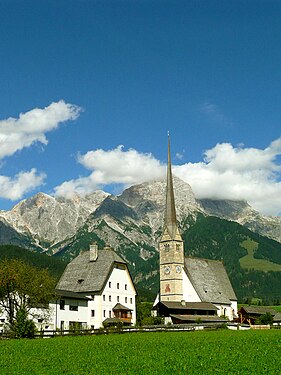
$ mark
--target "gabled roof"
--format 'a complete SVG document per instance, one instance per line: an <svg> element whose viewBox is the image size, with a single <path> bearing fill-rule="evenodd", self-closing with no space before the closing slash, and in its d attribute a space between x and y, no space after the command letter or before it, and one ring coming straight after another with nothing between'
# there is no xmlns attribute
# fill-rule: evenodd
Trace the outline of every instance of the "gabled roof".
<svg viewBox="0 0 281 375"><path fill-rule="evenodd" d="M86 251L82 252L67 265L64 272L57 285L57 289L66 290L76 292L100 292L103 288L115 264L120 264L126 265L126 262L111 249L98 250L98 257L96 261L90 261L90 251Z"/></svg>
<svg viewBox="0 0 281 375"><path fill-rule="evenodd" d="M112 310L115 311L119 310L126 311L132 311L132 309L128 308L123 305L119 303L117 303L113 308Z"/></svg>
<svg viewBox="0 0 281 375"><path fill-rule="evenodd" d="M195 290L199 296L202 302L220 303L225 304L230 304L232 300L237 300L237 298L231 284L223 264L221 261L199 258L185 257L185 271L191 282Z"/></svg>
<svg viewBox="0 0 281 375"><path fill-rule="evenodd" d="M262 306L251 305L249 306L242 306L239 311L243 310L248 314L253 314L262 315L268 313L269 313L274 316L275 315L277 314L276 310L274 310L274 309Z"/></svg>
<svg viewBox="0 0 281 375"><path fill-rule="evenodd" d="M273 317L273 321L276 322L281 322L281 312L279 312Z"/></svg>
<svg viewBox="0 0 281 375"><path fill-rule="evenodd" d="M192 322L196 322L201 321L202 323L206 322L206 323L210 322L215 323L215 322L220 323L226 323L228 320L226 318L217 316L217 315L212 316L204 315L184 315L172 314L170 315L172 319L174 318L183 322L187 322L191 323Z"/></svg>
<svg viewBox="0 0 281 375"><path fill-rule="evenodd" d="M168 308L168 309L187 310L200 310L213 311L217 311L217 307L212 304L213 303L205 302L184 302L166 301L162 301L158 303L161 304Z"/></svg>

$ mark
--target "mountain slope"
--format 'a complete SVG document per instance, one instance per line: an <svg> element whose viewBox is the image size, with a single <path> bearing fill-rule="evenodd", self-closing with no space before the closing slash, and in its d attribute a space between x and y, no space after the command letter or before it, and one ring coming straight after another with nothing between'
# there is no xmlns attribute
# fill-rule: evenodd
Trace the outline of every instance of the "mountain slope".
<svg viewBox="0 0 281 375"><path fill-rule="evenodd" d="M235 291L240 301L252 297L257 297L274 302L281 297L281 272L273 272L267 268L261 270L260 266L259 259L267 260L274 270L276 265L281 267L281 244L275 241L259 235L236 223L213 217L209 217L199 216L197 220L183 235L186 255L195 256L212 259L221 259L224 263ZM256 249L253 255L254 260L251 265L251 269L242 268L240 260L249 253L245 247L245 241L256 243ZM257 269L254 268L257 263Z"/></svg>
<svg viewBox="0 0 281 375"><path fill-rule="evenodd" d="M119 196L115 197L102 192L97 192L87 196L68 199L53 198L41 193L16 205L12 211L0 211L0 243L2 239L8 243L21 242L28 248L32 247L51 255L69 261L81 251L89 248L90 243L96 241L101 247L106 243L113 247L128 263L136 284L148 295L156 295L158 287L158 254L157 245L162 229L165 205L166 181L154 181L133 186L127 189ZM259 281L264 278L272 286L273 281L280 276L279 270L280 262L281 244L252 232L245 226L253 227L261 233L268 233L273 237L281 240L281 219L264 217L252 209L246 202L229 200L221 201L196 199L189 185L174 177L177 218L186 244L186 254L217 259L223 259L230 274L236 291L240 299L249 294L266 296L267 291L273 299L275 290L270 290ZM279 293L279 282L275 281L277 293ZM257 277L258 281L252 281Z"/></svg>
<svg viewBox="0 0 281 375"><path fill-rule="evenodd" d="M0 245L0 261L3 259L18 259L30 264L31 265L41 269L48 269L51 275L57 279L61 276L67 264L67 263L60 259L57 259L53 257L50 257L45 254L41 254L27 250L18 246L10 245Z"/></svg>

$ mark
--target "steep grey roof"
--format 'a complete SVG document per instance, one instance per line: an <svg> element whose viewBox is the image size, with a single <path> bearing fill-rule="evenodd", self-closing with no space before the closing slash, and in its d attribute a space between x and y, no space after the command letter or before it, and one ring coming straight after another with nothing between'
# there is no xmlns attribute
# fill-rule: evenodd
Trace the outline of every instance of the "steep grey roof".
<svg viewBox="0 0 281 375"><path fill-rule="evenodd" d="M185 303L170 301L162 301L158 303L160 303L170 309L185 310L206 310L211 311L209 310L216 311L217 311L217 307L212 304L213 303L205 302L183 302Z"/></svg>
<svg viewBox="0 0 281 375"><path fill-rule="evenodd" d="M202 302L221 303L226 304L230 304L230 300L237 300L237 298L231 284L223 264L221 261L205 259L201 258L185 257L185 270L192 284L199 296Z"/></svg>
<svg viewBox="0 0 281 375"><path fill-rule="evenodd" d="M120 257L111 249L98 250L98 257L96 261L90 261L90 251L86 251L82 252L66 266L65 270L57 285L57 289L66 290L76 292L98 292L102 290L105 283L106 282L115 263L119 263L126 264L124 260Z"/></svg>
<svg viewBox="0 0 281 375"><path fill-rule="evenodd" d="M239 309L241 310L243 309L246 313L251 314L255 314L262 315L268 313L269 313L272 315L276 315L277 312L274 309L262 306L251 305L249 306L243 306Z"/></svg>

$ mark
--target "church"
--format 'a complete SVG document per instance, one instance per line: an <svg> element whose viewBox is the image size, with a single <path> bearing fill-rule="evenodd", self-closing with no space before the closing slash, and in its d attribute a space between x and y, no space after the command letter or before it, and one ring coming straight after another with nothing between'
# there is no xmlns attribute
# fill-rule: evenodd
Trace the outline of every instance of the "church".
<svg viewBox="0 0 281 375"><path fill-rule="evenodd" d="M153 312L165 318L165 323L212 322L225 322L227 319L231 321L237 316L237 298L231 284L222 261L190 257L184 256L184 244L177 224L170 151L170 139L168 139L168 160L167 173L166 202L164 224L162 236L159 242L160 286L160 290L153 307Z"/></svg>

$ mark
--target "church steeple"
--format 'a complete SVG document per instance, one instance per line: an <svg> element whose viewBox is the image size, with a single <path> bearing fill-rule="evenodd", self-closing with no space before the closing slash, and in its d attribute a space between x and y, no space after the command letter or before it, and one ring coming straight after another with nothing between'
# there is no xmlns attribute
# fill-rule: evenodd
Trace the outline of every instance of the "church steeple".
<svg viewBox="0 0 281 375"><path fill-rule="evenodd" d="M183 291L182 276L184 265L184 251L183 242L177 225L175 204L173 184L171 163L170 144L170 138L168 135L168 157L167 174L166 197L166 202L163 233L159 243L160 277L160 300L165 301L181 301L183 298Z"/></svg>
<svg viewBox="0 0 281 375"><path fill-rule="evenodd" d="M165 209L164 228L162 240L168 240L167 236L171 240L182 240L178 229L176 215L175 202L173 184L172 169L171 164L170 141L170 137L168 133L168 158L167 171L166 194L166 204Z"/></svg>

